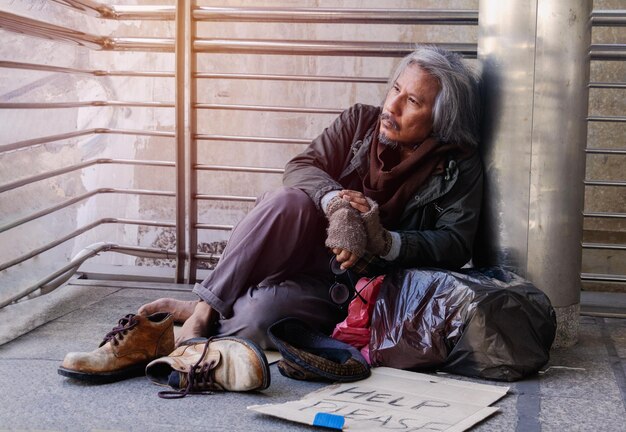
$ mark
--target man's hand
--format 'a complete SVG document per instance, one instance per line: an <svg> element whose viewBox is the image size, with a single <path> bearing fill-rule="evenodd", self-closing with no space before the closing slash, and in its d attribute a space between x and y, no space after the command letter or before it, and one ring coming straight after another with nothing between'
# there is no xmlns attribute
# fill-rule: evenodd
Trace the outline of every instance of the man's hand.
<svg viewBox="0 0 626 432"><path fill-rule="evenodd" d="M351 190L341 190L338 195L340 198L349 202L351 206L360 212L364 223L367 235L367 250L375 255L382 256L388 254L391 247L392 241L391 235L383 226L380 221L378 204L374 201L365 197L363 193Z"/></svg>
<svg viewBox="0 0 626 432"><path fill-rule="evenodd" d="M361 213L367 213L370 209L370 205L367 199L363 193L357 191L351 190L343 190L339 192L338 196L343 199L349 202L351 206L357 210Z"/></svg>
<svg viewBox="0 0 626 432"><path fill-rule="evenodd" d="M341 264L340 268L345 270L351 267L358 261L359 258L360 257L347 250L339 248L333 248L332 251L336 256L336 260Z"/></svg>

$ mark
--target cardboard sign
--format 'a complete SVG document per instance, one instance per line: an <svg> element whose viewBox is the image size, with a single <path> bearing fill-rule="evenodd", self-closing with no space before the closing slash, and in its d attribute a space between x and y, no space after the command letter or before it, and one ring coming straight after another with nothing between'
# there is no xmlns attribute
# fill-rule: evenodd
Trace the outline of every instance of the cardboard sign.
<svg viewBox="0 0 626 432"><path fill-rule="evenodd" d="M508 387L472 383L451 379L388 368L375 368L368 379L351 383L335 384L318 390L307 395L301 400L278 404L249 406L248 409L305 424L330 428L360 431L437 431L458 432L463 431L496 412L498 407L488 407L507 393Z"/></svg>

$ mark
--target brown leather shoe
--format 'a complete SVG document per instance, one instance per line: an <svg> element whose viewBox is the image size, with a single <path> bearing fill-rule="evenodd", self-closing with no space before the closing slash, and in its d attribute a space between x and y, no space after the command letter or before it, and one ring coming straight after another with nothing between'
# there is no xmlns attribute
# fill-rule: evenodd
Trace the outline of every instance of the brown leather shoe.
<svg viewBox="0 0 626 432"><path fill-rule="evenodd" d="M221 338L195 338L187 341L168 356L152 361L146 368L146 376L156 384L168 386L177 391L159 391L159 397L170 398L180 398L192 393L206 393L211 390L228 391L249 391L266 389L270 384L270 374L268 362L263 351L253 342L245 338L231 337Z"/></svg>
<svg viewBox="0 0 626 432"><path fill-rule="evenodd" d="M118 326L112 329L105 337L98 349L91 352L69 352L57 372L61 375L76 379L99 383L113 382L132 377L144 375L145 367L150 361L170 353L174 348L173 317L168 313L156 313L148 316L130 314L119 320Z"/></svg>

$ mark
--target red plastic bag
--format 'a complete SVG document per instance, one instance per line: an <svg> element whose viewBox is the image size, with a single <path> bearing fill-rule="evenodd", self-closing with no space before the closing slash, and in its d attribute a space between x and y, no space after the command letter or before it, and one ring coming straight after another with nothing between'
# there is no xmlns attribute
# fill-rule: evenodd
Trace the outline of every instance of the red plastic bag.
<svg viewBox="0 0 626 432"><path fill-rule="evenodd" d="M336 326L331 337L349 344L361 350L363 347L362 353L369 362L369 358L368 351L370 339L370 324L372 315L384 276L380 276L373 278L360 278L356 285L356 290L368 303L364 303L359 296L355 297L348 306L348 314L347 318Z"/></svg>

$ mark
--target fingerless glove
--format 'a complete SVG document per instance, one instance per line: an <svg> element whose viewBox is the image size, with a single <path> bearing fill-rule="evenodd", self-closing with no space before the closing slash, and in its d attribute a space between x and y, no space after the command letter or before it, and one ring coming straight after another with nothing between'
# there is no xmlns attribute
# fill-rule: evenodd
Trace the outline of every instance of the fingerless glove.
<svg viewBox="0 0 626 432"><path fill-rule="evenodd" d="M330 202L326 210L326 214L329 222L325 245L330 248L340 248L351 252L359 257L363 255L367 241L365 229L359 212L351 206L349 202L339 197L335 197Z"/></svg>
<svg viewBox="0 0 626 432"><path fill-rule="evenodd" d="M370 206L370 210L362 215L362 219L365 227L367 238L367 244L366 248L368 252L378 256L384 256L389 253L392 245L392 238L390 232L383 227L380 221L379 210L378 204L374 201L368 198L368 202Z"/></svg>

